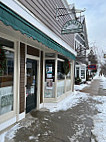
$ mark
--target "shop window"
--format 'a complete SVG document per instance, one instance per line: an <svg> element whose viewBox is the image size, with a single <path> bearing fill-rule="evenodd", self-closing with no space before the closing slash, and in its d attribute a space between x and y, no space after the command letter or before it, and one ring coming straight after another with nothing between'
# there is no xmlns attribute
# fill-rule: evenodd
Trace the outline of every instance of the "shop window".
<svg viewBox="0 0 106 142"><path fill-rule="evenodd" d="M65 77L64 73L63 64L65 62L59 61L58 60L57 69L57 81L58 79L57 84L57 97L58 97L64 94L65 92Z"/></svg>
<svg viewBox="0 0 106 142"><path fill-rule="evenodd" d="M62 80L65 79L64 71L63 67L63 63L65 62L59 61L58 60L57 69L57 78L58 80Z"/></svg>
<svg viewBox="0 0 106 142"><path fill-rule="evenodd" d="M85 70L81 70L81 79L85 79Z"/></svg>
<svg viewBox="0 0 106 142"><path fill-rule="evenodd" d="M13 110L13 96L14 80L13 82L14 78L14 52L8 50L3 47L7 44L7 40L2 39L4 40L1 42L0 43L0 115L4 114ZM13 43L8 41L8 43L11 43L11 47L9 48L13 48L14 43L13 45ZM9 44L8 48L10 46ZM3 43L4 41L4 45Z"/></svg>
<svg viewBox="0 0 106 142"><path fill-rule="evenodd" d="M45 63L45 98L54 98L55 96L55 88L54 84L55 80L55 60L46 60Z"/></svg>
<svg viewBox="0 0 106 142"><path fill-rule="evenodd" d="M66 92L71 90L71 67L70 70L66 77Z"/></svg>

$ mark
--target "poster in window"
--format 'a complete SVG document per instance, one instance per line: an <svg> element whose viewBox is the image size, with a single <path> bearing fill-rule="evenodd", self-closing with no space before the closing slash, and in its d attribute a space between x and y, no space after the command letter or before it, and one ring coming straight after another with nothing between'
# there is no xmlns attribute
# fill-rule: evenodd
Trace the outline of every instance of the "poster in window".
<svg viewBox="0 0 106 142"><path fill-rule="evenodd" d="M46 89L53 89L53 79L46 79L47 85L46 84Z"/></svg>
<svg viewBox="0 0 106 142"><path fill-rule="evenodd" d="M46 67L46 73L52 73L52 64L47 64Z"/></svg>
<svg viewBox="0 0 106 142"><path fill-rule="evenodd" d="M47 74L47 78L52 78L52 74Z"/></svg>

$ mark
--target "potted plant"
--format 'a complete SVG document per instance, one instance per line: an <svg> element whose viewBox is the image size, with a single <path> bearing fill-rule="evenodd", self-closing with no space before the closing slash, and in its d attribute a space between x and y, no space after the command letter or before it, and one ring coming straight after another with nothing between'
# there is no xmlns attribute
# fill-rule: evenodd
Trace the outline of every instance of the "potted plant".
<svg viewBox="0 0 106 142"><path fill-rule="evenodd" d="M78 85L80 84L82 80L78 77L76 77L75 80L75 84Z"/></svg>

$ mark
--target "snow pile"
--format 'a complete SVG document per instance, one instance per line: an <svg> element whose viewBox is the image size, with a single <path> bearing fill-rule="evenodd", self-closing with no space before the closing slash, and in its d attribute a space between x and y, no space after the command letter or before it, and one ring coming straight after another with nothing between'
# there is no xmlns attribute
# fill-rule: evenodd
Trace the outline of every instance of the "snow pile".
<svg viewBox="0 0 106 142"><path fill-rule="evenodd" d="M17 124L14 126L7 132L5 138L6 136L6 139L10 140L14 138L15 134L17 131L18 130L23 127L18 124L20 123Z"/></svg>
<svg viewBox="0 0 106 142"><path fill-rule="evenodd" d="M0 135L0 142L11 141L15 135L16 132L18 132L16 131L22 127L22 126L19 125L19 123L17 124L8 131L5 132Z"/></svg>
<svg viewBox="0 0 106 142"><path fill-rule="evenodd" d="M83 100L87 100L88 96L88 94L80 92L74 91L76 92L71 93L70 95L60 102L56 103L45 103L44 106L45 108L49 109L50 112L57 112L61 110L65 110L64 111L75 106Z"/></svg>
<svg viewBox="0 0 106 142"><path fill-rule="evenodd" d="M79 85L74 85L74 88L77 92L77 90L81 90L89 85L85 84L81 84Z"/></svg>
<svg viewBox="0 0 106 142"><path fill-rule="evenodd" d="M104 90L105 88L106 90L106 79L103 74L101 77L101 84Z"/></svg>
<svg viewBox="0 0 106 142"><path fill-rule="evenodd" d="M106 96L102 97L104 96L101 96L93 98L97 101L101 102L101 104L96 105L96 107L100 113L97 114L94 118L94 129L92 131L93 134L95 135L98 142L106 142L106 103L105 99L106 101Z"/></svg>
<svg viewBox="0 0 106 142"><path fill-rule="evenodd" d="M99 79L99 71L100 73L99 69L96 74L93 78L94 79Z"/></svg>
<svg viewBox="0 0 106 142"><path fill-rule="evenodd" d="M5 132L1 134L0 137L0 142L5 142L5 138L6 132Z"/></svg>
<svg viewBox="0 0 106 142"><path fill-rule="evenodd" d="M96 107L100 113L99 113L95 116L94 117L94 129L92 131L93 135L97 136L96 137L96 140L99 142L106 142L106 96L97 96L93 98L95 100L101 103L99 104L97 104ZM101 81L102 85L104 85L102 84L106 85L106 79L103 75L101 78L100 76L102 83ZM103 87L104 89L104 86Z"/></svg>

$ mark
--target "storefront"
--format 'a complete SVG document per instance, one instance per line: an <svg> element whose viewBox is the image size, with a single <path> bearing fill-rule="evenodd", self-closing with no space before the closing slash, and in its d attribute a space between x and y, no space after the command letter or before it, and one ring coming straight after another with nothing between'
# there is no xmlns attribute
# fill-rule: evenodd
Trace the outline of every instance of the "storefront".
<svg viewBox="0 0 106 142"><path fill-rule="evenodd" d="M73 76L72 70L73 72L72 68L73 70L72 64L73 64L72 60L69 60L65 57L61 55L55 53L55 54L50 53L46 53L45 56L45 85L44 89L45 87L44 96L44 102L55 102L59 101L65 97L66 97L68 92L73 90L72 89L73 83L71 82L73 77L72 74ZM68 66L68 72L66 76L65 72L65 67ZM67 60L68 62L66 63L65 61Z"/></svg>
<svg viewBox="0 0 106 142"><path fill-rule="evenodd" d="M57 42L52 38L45 34L13 11L8 7L1 3L0 4L0 131L4 129L18 121L26 117L24 115L34 109L39 109L43 103L57 102L65 98L69 93L73 91L74 79L74 62L76 53L72 49L68 50L63 46ZM66 74L64 71L64 67L68 66L68 70ZM63 42L63 45L67 45L61 40L59 40ZM68 63L64 66L65 61Z"/></svg>
<svg viewBox="0 0 106 142"><path fill-rule="evenodd" d="M84 64L78 63L80 64L75 65L75 76L76 78L80 78L81 80L81 82L85 82L86 80L86 65Z"/></svg>
<svg viewBox="0 0 106 142"><path fill-rule="evenodd" d="M32 43L32 45L27 44L29 43L27 42L26 44L21 42L17 39L15 37L16 35L13 33L16 32L12 29L10 33L9 31L11 28L5 29L7 27L2 23L1 23L0 27L0 31L2 28L4 32L0 33L0 131L11 125L17 121L18 121L25 117L25 114L29 112L33 109L39 109L40 101L40 55L41 51L37 48L36 49L33 45L33 44L37 44L30 40L30 44ZM10 35L14 34L14 38ZM19 32L18 34L17 32L18 36L20 36ZM5 35L9 32L10 34ZM5 32L6 29L6 33Z"/></svg>

